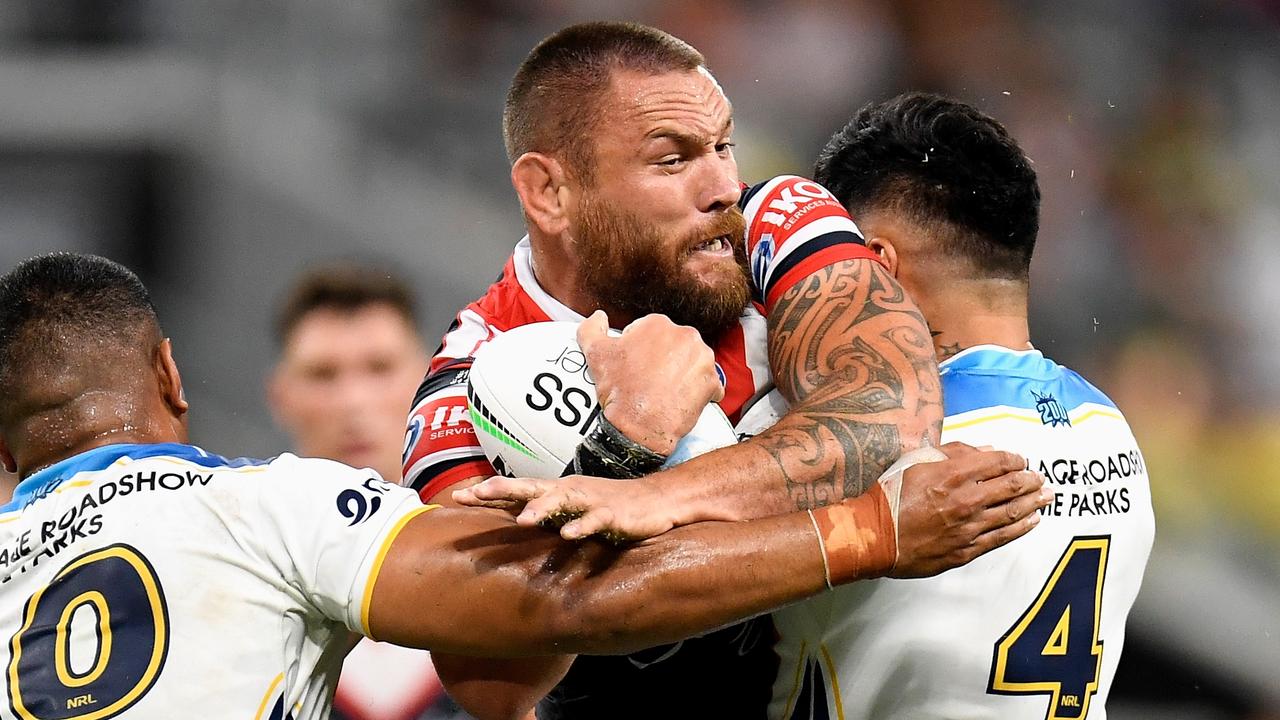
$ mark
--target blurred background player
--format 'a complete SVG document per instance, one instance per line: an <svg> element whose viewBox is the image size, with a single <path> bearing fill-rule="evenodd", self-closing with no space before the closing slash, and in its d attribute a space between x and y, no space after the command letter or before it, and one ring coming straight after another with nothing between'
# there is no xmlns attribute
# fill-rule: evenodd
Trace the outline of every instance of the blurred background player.
<svg viewBox="0 0 1280 720"><path fill-rule="evenodd" d="M416 305L412 290L402 279L379 267L351 262L332 262L312 268L296 279L279 310L276 328L279 357L268 382L267 398L273 415L289 435L297 455L332 459L354 467L371 467L386 479L398 477L403 444L403 423L409 399L425 371L425 351L418 329ZM334 701L335 717L356 720L404 720L422 717L461 717L446 698L427 652L363 639L347 657Z"/></svg>
<svg viewBox="0 0 1280 720"><path fill-rule="evenodd" d="M920 304L933 332L945 396L943 438L1019 452L1048 477L1057 498L1043 513L1044 522L1027 536L968 565L929 579L872 581L775 612L782 663L769 716L794 719L840 717L849 720L1021 720L1102 718L1125 638L1126 620L1138 592L1152 543L1154 525L1147 471L1135 438L1114 403L1078 374L1044 357L1030 342L1028 319L1029 268L1039 225L1040 190L1029 158L998 122L967 104L936 95L909 94L863 108L824 148L814 175L844 203L889 269Z"/></svg>

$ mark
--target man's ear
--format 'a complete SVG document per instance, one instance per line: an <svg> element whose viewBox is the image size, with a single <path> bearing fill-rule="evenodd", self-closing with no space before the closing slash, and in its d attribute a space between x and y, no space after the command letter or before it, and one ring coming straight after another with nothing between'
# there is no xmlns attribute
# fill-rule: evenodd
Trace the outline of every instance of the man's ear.
<svg viewBox="0 0 1280 720"><path fill-rule="evenodd" d="M867 247L877 254L891 275L897 277L899 268L897 251L892 241L886 237L880 236L874 236L867 241Z"/></svg>
<svg viewBox="0 0 1280 720"><path fill-rule="evenodd" d="M511 179L528 221L544 234L552 236L561 234L569 225L568 206L572 198L568 174L560 161L550 156L530 151L520 156L512 166Z"/></svg>
<svg viewBox="0 0 1280 720"><path fill-rule="evenodd" d="M16 461L9 449L6 442L2 436L0 436L0 464L8 473L16 473L18 469L16 463Z"/></svg>
<svg viewBox="0 0 1280 720"><path fill-rule="evenodd" d="M189 409L189 405L186 399L179 371L172 353L172 345L170 339L166 338L161 341L156 355L155 368L162 399L176 418L180 418L186 414Z"/></svg>

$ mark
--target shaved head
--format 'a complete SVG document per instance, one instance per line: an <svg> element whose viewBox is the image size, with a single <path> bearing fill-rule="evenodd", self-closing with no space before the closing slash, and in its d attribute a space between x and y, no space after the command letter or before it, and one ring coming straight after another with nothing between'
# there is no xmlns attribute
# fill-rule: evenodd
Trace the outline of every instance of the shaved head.
<svg viewBox="0 0 1280 720"><path fill-rule="evenodd" d="M513 162L527 152L537 152L560 157L586 183L592 178L594 137L600 117L602 101L610 88L614 72L621 70L651 74L701 69L705 62L701 53L680 39L658 29L634 23L616 22L591 22L569 26L546 38L531 51L514 76L505 104L503 118L504 139L509 159Z"/></svg>
<svg viewBox="0 0 1280 720"><path fill-rule="evenodd" d="M167 390L180 391L176 384L176 368L170 373L160 356L169 354L148 291L135 274L116 262L97 256L57 252L24 261L0 279L0 437L10 449L39 447L72 447L87 434L108 435L161 424L153 416L158 400Z"/></svg>

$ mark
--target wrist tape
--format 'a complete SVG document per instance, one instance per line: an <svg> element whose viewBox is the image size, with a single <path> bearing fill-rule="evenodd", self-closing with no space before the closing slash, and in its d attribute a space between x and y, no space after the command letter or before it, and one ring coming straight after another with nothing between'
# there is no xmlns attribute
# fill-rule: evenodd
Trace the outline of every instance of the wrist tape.
<svg viewBox="0 0 1280 720"><path fill-rule="evenodd" d="M883 473L874 485L861 496L830 506L810 511L824 556L828 587L863 579L887 575L895 567L898 557L898 529L900 501L904 473L912 466L921 463L944 460L948 457L936 448L924 446L905 453Z"/></svg>
<svg viewBox="0 0 1280 720"><path fill-rule="evenodd" d="M654 472L662 466L667 457L633 441L620 431L601 413L576 450L574 462L576 473L618 479L636 478Z"/></svg>
<svg viewBox="0 0 1280 720"><path fill-rule="evenodd" d="M884 576L891 571L897 561L897 539L894 517L882 486L878 483L862 495L828 507L812 510L811 514L824 556L828 588L856 580Z"/></svg>

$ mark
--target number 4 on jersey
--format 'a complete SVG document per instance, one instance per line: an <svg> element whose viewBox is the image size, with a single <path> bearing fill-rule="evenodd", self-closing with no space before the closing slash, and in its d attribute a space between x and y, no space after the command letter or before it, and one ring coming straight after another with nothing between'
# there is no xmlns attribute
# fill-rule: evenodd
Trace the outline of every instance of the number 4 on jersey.
<svg viewBox="0 0 1280 720"><path fill-rule="evenodd" d="M1110 536L1073 538L1034 602L995 645L989 693L1013 695L1047 694L1051 697L1046 720L1080 720L1086 717L1091 698L1097 692L1103 646L1099 638L1100 611Z"/></svg>

